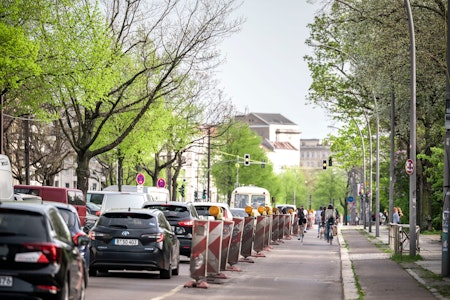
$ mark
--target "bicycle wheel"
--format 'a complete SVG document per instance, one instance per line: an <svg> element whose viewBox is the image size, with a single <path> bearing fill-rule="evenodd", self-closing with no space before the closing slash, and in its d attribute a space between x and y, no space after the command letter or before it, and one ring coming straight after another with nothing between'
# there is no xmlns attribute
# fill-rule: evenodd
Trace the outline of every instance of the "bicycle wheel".
<svg viewBox="0 0 450 300"><path fill-rule="evenodd" d="M329 241L330 245L332 245L333 237L333 232L331 227L330 225L329 234Z"/></svg>

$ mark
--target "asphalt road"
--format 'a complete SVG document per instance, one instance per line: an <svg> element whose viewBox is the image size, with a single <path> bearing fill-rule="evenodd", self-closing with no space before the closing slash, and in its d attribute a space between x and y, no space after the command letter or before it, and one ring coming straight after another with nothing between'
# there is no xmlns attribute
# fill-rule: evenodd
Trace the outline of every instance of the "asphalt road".
<svg viewBox="0 0 450 300"><path fill-rule="evenodd" d="M179 276L174 276L169 280L161 280L157 272L111 272L98 277L90 277L86 300L108 300L121 299L144 300L195 300L202 299L215 300L288 299L321 299L326 297L332 299L343 299L340 265L339 246L336 237L332 246L317 238L316 230L312 230L305 234L303 244L295 238L284 241L278 245L273 245L272 249L261 252L266 257L252 257L253 263L240 262L234 266L241 271L222 271L226 278L207 279L208 288L184 287L193 280L190 276L188 257L182 257Z"/></svg>

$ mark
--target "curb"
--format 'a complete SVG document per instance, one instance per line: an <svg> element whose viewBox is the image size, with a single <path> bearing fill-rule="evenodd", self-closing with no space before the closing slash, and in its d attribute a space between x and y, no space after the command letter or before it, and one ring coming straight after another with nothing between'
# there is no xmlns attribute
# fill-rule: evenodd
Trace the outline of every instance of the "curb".
<svg viewBox="0 0 450 300"><path fill-rule="evenodd" d="M339 229L338 235L338 239L339 243L341 267L341 276L343 287L344 300L358 300L359 298L358 288L357 288L355 279L352 267L352 263L349 257L348 250L346 247L345 241Z"/></svg>

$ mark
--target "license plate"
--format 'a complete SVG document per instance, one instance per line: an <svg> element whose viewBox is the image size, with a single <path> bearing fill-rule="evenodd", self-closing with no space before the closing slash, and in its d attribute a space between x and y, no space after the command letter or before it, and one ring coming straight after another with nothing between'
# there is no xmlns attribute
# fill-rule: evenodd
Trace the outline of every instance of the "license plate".
<svg viewBox="0 0 450 300"><path fill-rule="evenodd" d="M0 286L5 287L12 287L13 285L13 280L12 276L0 276Z"/></svg>
<svg viewBox="0 0 450 300"><path fill-rule="evenodd" d="M131 246L135 246L138 245L138 240L136 239L115 239L115 245Z"/></svg>

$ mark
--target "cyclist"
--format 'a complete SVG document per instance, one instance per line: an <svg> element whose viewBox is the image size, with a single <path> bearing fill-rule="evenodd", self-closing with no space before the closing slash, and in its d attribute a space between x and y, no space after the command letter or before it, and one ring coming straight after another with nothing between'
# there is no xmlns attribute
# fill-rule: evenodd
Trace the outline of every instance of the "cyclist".
<svg viewBox="0 0 450 300"><path fill-rule="evenodd" d="M336 221L336 210L334 209L332 204L329 204L326 210L325 211L325 235L327 242L329 242L330 234L330 230L332 230L332 225L334 225Z"/></svg>
<svg viewBox="0 0 450 300"><path fill-rule="evenodd" d="M298 216L298 221L299 225L298 234L298 240L300 240L303 238L305 229L306 220L306 216L304 212L304 207L302 206L297 210Z"/></svg>

